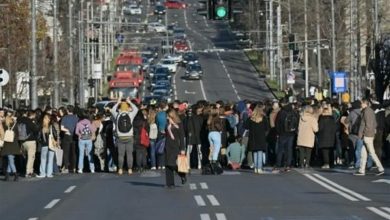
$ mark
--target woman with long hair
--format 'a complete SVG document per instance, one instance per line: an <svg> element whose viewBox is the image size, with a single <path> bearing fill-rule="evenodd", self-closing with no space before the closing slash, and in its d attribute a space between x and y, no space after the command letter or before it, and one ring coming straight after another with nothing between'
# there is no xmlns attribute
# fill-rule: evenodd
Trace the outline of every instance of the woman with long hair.
<svg viewBox="0 0 390 220"><path fill-rule="evenodd" d="M157 160L156 147L156 142L158 135L158 128L156 122L156 117L157 113L155 109L153 108L149 108L147 122L148 120L149 128L149 138L150 140L149 155L151 167L152 170L156 170L156 168L158 165L157 163L161 161L162 160ZM159 164L159 166L163 166L161 165Z"/></svg>
<svg viewBox="0 0 390 220"><path fill-rule="evenodd" d="M52 141L55 146L58 142L59 136L53 124L51 115L47 113L44 113L42 120L40 129L38 135L38 142L41 147L40 174L36 177L41 178L47 177L50 178L54 177L53 176L53 164L55 152L49 149L49 142ZM54 140L49 140L51 135Z"/></svg>
<svg viewBox="0 0 390 220"><path fill-rule="evenodd" d="M14 116L13 112L7 112L5 118L4 122L2 123L2 127L0 130L0 134L1 140L4 140L4 144L2 150L1 149L1 154L4 159L3 161L7 161L7 163L3 163L3 170L5 173L5 181L9 181L10 174L14 173L14 181L18 181L18 175L19 175L15 165L15 157L21 154L21 150L18 141L18 130L15 125L16 125L16 120ZM13 140L6 140L4 135L7 130L13 131L14 135Z"/></svg>
<svg viewBox="0 0 390 220"><path fill-rule="evenodd" d="M248 151L253 152L254 164L254 172L258 174L263 173L263 164L265 164L265 153L267 150L267 140L266 138L270 129L269 122L265 115L264 108L264 104L260 103L255 107L251 116L245 123L245 128L249 131L248 144Z"/></svg>
<svg viewBox="0 0 390 220"><path fill-rule="evenodd" d="M75 133L78 137L79 138L78 143L79 152L78 169L78 173L83 173L84 161L84 156L86 153L88 158L89 164L90 172L93 173L95 172L94 159L92 149L93 145L92 141L96 138L95 136L96 128L91 122L89 118L89 114L87 111L83 111L80 115L80 121L77 123Z"/></svg>
<svg viewBox="0 0 390 220"><path fill-rule="evenodd" d="M178 173L177 161L178 155L185 155L185 146L184 129L181 121L175 109L169 109L167 112L168 125L166 131L165 155L166 171L165 170L166 176L166 187L170 188L174 188L175 184L174 183L174 172L177 172L181 179L183 185L186 181L186 175L183 173Z"/></svg>
<svg viewBox="0 0 390 220"><path fill-rule="evenodd" d="M210 146L210 150L209 159L212 165L216 163L218 159L221 147L222 147L221 135L222 127L222 123L221 118L217 115L219 114L212 114L211 116L210 114L208 121L209 129L208 138Z"/></svg>
<svg viewBox="0 0 390 220"><path fill-rule="evenodd" d="M315 141L315 134L318 130L318 122L316 117L315 116L313 107L309 105L307 105L304 109L303 115L301 117L299 121L298 132L297 145L299 149L300 155L299 160L300 158L300 166L303 167L310 167L311 152L314 147Z"/></svg>

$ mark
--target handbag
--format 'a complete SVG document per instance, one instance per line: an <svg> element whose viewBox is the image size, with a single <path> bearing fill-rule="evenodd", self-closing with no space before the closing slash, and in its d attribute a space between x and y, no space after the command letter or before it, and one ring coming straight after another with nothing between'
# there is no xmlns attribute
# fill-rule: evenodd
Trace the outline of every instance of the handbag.
<svg viewBox="0 0 390 220"><path fill-rule="evenodd" d="M55 153L57 166L62 166L63 160L63 150L59 148L56 147L55 151L54 151Z"/></svg>
<svg viewBox="0 0 390 220"><path fill-rule="evenodd" d="M13 128L9 128L5 131L4 138L4 142L12 142L10 143L14 142L15 134L13 130L16 124L16 121L13 126L11 127Z"/></svg>
<svg viewBox="0 0 390 220"><path fill-rule="evenodd" d="M52 129L54 128L50 127L49 129L50 129L48 141L48 148L53 151L57 151L56 150L58 147L53 134Z"/></svg>
<svg viewBox="0 0 390 220"><path fill-rule="evenodd" d="M156 144L156 150L158 154L163 154L165 149L165 141L166 141L165 137L163 138L161 138Z"/></svg>
<svg viewBox="0 0 390 220"><path fill-rule="evenodd" d="M177 160L178 172L181 173L188 173L189 171L189 167L188 160L186 155L178 155Z"/></svg>

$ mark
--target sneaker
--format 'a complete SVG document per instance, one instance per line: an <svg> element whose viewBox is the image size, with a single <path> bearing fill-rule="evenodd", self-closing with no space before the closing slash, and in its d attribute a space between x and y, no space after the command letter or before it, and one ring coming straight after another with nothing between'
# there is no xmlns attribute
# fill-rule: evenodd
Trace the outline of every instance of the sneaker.
<svg viewBox="0 0 390 220"><path fill-rule="evenodd" d="M53 178L55 176L51 175L48 175L47 178Z"/></svg>
<svg viewBox="0 0 390 220"><path fill-rule="evenodd" d="M254 170L255 175L256 174L258 173L258 169L256 167Z"/></svg>
<svg viewBox="0 0 390 220"><path fill-rule="evenodd" d="M133 174L132 169L128 169L128 175L132 175Z"/></svg>
<svg viewBox="0 0 390 220"><path fill-rule="evenodd" d="M79 169L77 172L77 173L82 174L83 173L82 169Z"/></svg>
<svg viewBox="0 0 390 220"><path fill-rule="evenodd" d="M122 175L123 173L123 169L119 169L118 171L118 175Z"/></svg>
<svg viewBox="0 0 390 220"><path fill-rule="evenodd" d="M45 178L47 176L43 175L40 174L35 177L39 178Z"/></svg>
<svg viewBox="0 0 390 220"><path fill-rule="evenodd" d="M202 168L200 164L198 167L198 170L201 170Z"/></svg>
<svg viewBox="0 0 390 220"><path fill-rule="evenodd" d="M166 166L162 166L161 170L162 168L164 171L165 167Z"/></svg>
<svg viewBox="0 0 390 220"><path fill-rule="evenodd" d="M91 170L92 175L94 172L95 174L95 170Z"/></svg>
<svg viewBox="0 0 390 220"><path fill-rule="evenodd" d="M151 170L156 170L156 167L151 167Z"/></svg>
<svg viewBox="0 0 390 220"><path fill-rule="evenodd" d="M374 175L379 176L380 176L384 174L384 169L383 171L380 171Z"/></svg>
<svg viewBox="0 0 390 220"><path fill-rule="evenodd" d="M69 170L67 169L63 169L61 172L61 173L66 174L70 173L69 172Z"/></svg>
<svg viewBox="0 0 390 220"><path fill-rule="evenodd" d="M324 164L326 165L321 166L321 169L329 169L330 168L329 164Z"/></svg>
<svg viewBox="0 0 390 220"><path fill-rule="evenodd" d="M257 169L257 174L263 174L264 173L263 169Z"/></svg>
<svg viewBox="0 0 390 220"><path fill-rule="evenodd" d="M352 175L359 176L365 176L365 173L363 173L358 171L356 172Z"/></svg>

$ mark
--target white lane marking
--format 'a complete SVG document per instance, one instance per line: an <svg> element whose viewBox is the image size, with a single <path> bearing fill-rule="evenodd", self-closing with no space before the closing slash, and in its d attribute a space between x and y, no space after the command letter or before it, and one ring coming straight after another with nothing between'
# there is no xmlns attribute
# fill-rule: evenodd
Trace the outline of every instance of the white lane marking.
<svg viewBox="0 0 390 220"><path fill-rule="evenodd" d="M378 183L385 183L390 184L390 179L379 179L371 182Z"/></svg>
<svg viewBox="0 0 390 220"><path fill-rule="evenodd" d="M209 214L200 214L200 216L201 220L211 220L211 219Z"/></svg>
<svg viewBox="0 0 390 220"><path fill-rule="evenodd" d="M204 189L208 189L208 187L207 183L201 182L203 183L200 183L201 188Z"/></svg>
<svg viewBox="0 0 390 220"><path fill-rule="evenodd" d="M194 198L198 206L206 206L206 204L202 197L199 195L195 195Z"/></svg>
<svg viewBox="0 0 390 220"><path fill-rule="evenodd" d="M390 208L388 207L381 207L381 209L382 209L389 213L390 215Z"/></svg>
<svg viewBox="0 0 390 220"><path fill-rule="evenodd" d="M390 215L377 208L373 207L366 207L367 209L382 217L386 219L390 219Z"/></svg>
<svg viewBox="0 0 390 220"><path fill-rule="evenodd" d="M196 184L191 183L190 185L189 183L190 189L191 190L196 190L197 188Z"/></svg>
<svg viewBox="0 0 390 220"><path fill-rule="evenodd" d="M45 209L50 209L54 207L60 200L61 199L55 199L53 200L48 204L43 208Z"/></svg>
<svg viewBox="0 0 390 220"><path fill-rule="evenodd" d="M339 190L335 189L329 185L317 179L309 174L304 174L306 177L322 186L327 189L338 194L351 201L360 201L354 197L351 196Z"/></svg>
<svg viewBox="0 0 390 220"><path fill-rule="evenodd" d="M27 220L38 220L38 218L36 217L32 217L34 218L30 218Z"/></svg>
<svg viewBox="0 0 390 220"><path fill-rule="evenodd" d="M207 195L207 197L212 205L213 206L220 206L220 204L217 199L216 199L214 195Z"/></svg>
<svg viewBox="0 0 390 220"><path fill-rule="evenodd" d="M322 176L318 174L312 174L315 176L325 182L329 184L330 185L334 186L334 187L339 189L340 190L350 194L351 195L363 201L370 201L372 200L362 195L344 187Z"/></svg>
<svg viewBox="0 0 390 220"><path fill-rule="evenodd" d="M189 91L185 90L185 94L190 94L195 95L197 93L193 91Z"/></svg>
<svg viewBox="0 0 390 220"><path fill-rule="evenodd" d="M76 187L77 186L70 186L69 188L64 191L64 193L69 193L73 191Z"/></svg>
<svg viewBox="0 0 390 220"><path fill-rule="evenodd" d="M217 220L227 220L227 219L224 213L216 213Z"/></svg>
<svg viewBox="0 0 390 220"><path fill-rule="evenodd" d="M202 94L204 100L207 100L207 98L203 83L203 80L199 80L201 88Z"/></svg>
<svg viewBox="0 0 390 220"><path fill-rule="evenodd" d="M237 89L234 87L234 83L227 69L225 64L220 55L218 51L217 53L218 59L219 59L222 66L227 76L231 83L234 93L236 94L237 100L241 100L241 98L238 93Z"/></svg>

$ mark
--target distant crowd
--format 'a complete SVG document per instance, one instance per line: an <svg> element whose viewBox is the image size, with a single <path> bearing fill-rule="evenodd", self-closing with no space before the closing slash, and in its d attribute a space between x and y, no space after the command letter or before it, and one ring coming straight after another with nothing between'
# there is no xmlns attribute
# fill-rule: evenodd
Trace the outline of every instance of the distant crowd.
<svg viewBox="0 0 390 220"><path fill-rule="evenodd" d="M59 174L93 172L112 172L121 175L160 169L166 172L167 186L174 186L173 175L177 170L177 155L186 155L191 169L200 169L203 174L219 174L228 169L252 169L255 174L264 173L264 166L270 166L274 172L285 172L294 167L307 169L313 166L328 169L338 166L357 170L354 175L363 175L370 169L378 175L384 174L384 163L390 162L390 108L386 109L374 100L364 99L341 105L330 100L319 101L314 97L298 102L292 99L257 101L245 100L234 103L219 101L213 103L203 100L191 105L185 101L175 101L171 103L135 103L128 99L119 99L114 108L100 111L96 108L80 109L73 106L30 110L24 109L15 111L10 109L0 109L0 149L2 169L6 181L12 179L17 181L20 175L26 178L50 178ZM186 176L181 176L184 184Z"/></svg>

